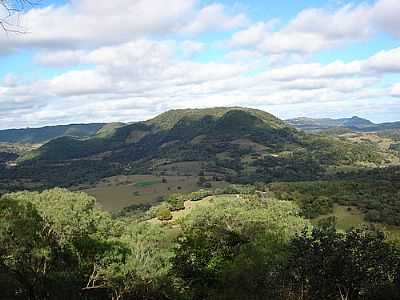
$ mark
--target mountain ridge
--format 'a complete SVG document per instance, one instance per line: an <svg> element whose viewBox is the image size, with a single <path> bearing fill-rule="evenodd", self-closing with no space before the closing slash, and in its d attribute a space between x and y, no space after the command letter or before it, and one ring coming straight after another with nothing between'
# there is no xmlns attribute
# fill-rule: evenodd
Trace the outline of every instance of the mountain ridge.
<svg viewBox="0 0 400 300"><path fill-rule="evenodd" d="M35 128L28 128L10 129L0 130L0 143L21 143L40 144L48 141L52 139L64 136L87 137L96 134L98 130L99 130L107 124L105 123L90 123L86 124L73 124L63 125L47 126Z"/></svg>

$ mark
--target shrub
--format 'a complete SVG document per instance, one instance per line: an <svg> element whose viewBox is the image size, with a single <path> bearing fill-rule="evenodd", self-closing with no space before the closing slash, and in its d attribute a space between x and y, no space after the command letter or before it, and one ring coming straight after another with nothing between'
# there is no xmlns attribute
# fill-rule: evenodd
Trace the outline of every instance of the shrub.
<svg viewBox="0 0 400 300"><path fill-rule="evenodd" d="M157 212L157 219L161 221L167 221L172 219L172 215L170 209L168 207L164 206L162 207L160 207Z"/></svg>
<svg viewBox="0 0 400 300"><path fill-rule="evenodd" d="M169 196L167 200L168 206L171 211L183 210L185 208L184 204L185 198L185 196L180 194L173 194Z"/></svg>

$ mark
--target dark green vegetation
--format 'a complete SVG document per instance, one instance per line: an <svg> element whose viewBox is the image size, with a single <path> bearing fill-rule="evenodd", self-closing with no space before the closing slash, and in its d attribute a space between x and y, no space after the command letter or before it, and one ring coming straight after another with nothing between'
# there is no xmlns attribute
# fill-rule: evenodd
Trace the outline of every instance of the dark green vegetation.
<svg viewBox="0 0 400 300"><path fill-rule="evenodd" d="M383 124L381 132L367 132L374 124L358 118L341 120L346 127L331 127L318 134L303 133L264 111L235 107L210 109L169 111L151 120L130 124L108 124L84 139L77 134L58 137L31 151L11 145L0 147L0 194L5 194L0 200L0 290L4 299L127 299L170 299L195 300L206 299L373 300L400 299L400 250L396 242L400 217L400 155L397 148L400 139L395 124ZM98 203L89 195L58 189L42 191L54 187L68 187L72 190L82 190L98 198ZM25 189L38 192L6 193ZM365 228L352 228L359 224L366 224ZM377 229L383 229L390 235L386 236Z"/></svg>
<svg viewBox="0 0 400 300"><path fill-rule="evenodd" d="M332 300L340 299L369 300L394 300L400 298L400 249L398 245L386 241L384 234L372 228L353 229L345 233L338 233L329 219L312 228L308 220L303 219L295 202L279 201L257 194L254 187L231 186L232 190L245 192L237 197L210 199L207 204L195 208L175 225L158 225L132 218L115 219L106 213L96 209L94 198L82 193L73 193L60 189L34 193L22 192L3 196L0 200L0 283L1 299L57 300L62 299L119 299L190 300L211 299ZM166 220L170 219L170 210L159 211L159 218Z"/></svg>
<svg viewBox="0 0 400 300"><path fill-rule="evenodd" d="M313 218L332 212L334 204L339 204L345 206L351 206L356 207L364 213L367 221L382 223L393 225L400 226L400 181L374 180L365 181L351 180L336 180L334 181L296 182L288 183L274 183L269 185L269 189L278 199L282 199L294 201L298 203L306 217Z"/></svg>
<svg viewBox="0 0 400 300"><path fill-rule="evenodd" d="M151 120L123 126L107 126L91 137L83 139L67 136L54 139L37 149L26 154L18 160L18 166L11 168L3 168L0 173L0 184L3 189L12 191L18 188L28 188L32 185L47 188L58 186L68 187L85 183L93 184L103 178L116 175L150 174L157 175L197 175L201 173L219 180L243 183L251 183L257 181L283 181L324 179L332 174L332 167L347 166L359 167L384 165L392 162L393 156L384 156L376 145L367 141L352 142L344 138L309 134L298 131L284 122L265 112L252 109L234 107L191 110L177 110L166 112Z"/></svg>
<svg viewBox="0 0 400 300"><path fill-rule="evenodd" d="M95 123L91 124L74 124L68 125L50 126L39 128L10 129L6 130L0 130L0 143L21 143L40 144L48 141L52 139L64 136L87 137L95 134L106 124L102 123Z"/></svg>
<svg viewBox="0 0 400 300"><path fill-rule="evenodd" d="M25 144L2 143L0 141L0 165L3 164L16 161L20 156L25 154L28 152L33 150L38 147L37 145Z"/></svg>

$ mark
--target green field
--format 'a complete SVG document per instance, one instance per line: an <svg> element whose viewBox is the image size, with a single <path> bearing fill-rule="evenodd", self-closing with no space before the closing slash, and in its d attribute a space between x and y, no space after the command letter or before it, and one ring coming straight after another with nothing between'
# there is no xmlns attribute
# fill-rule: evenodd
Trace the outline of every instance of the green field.
<svg viewBox="0 0 400 300"><path fill-rule="evenodd" d="M128 206L135 204L155 204L161 201L171 194L176 193L187 193L199 190L200 188L197 184L198 176L164 176L162 177L150 175L132 175L130 176L117 176L104 179L93 188L81 190L95 197L100 207L107 211L116 212ZM226 182L211 182L213 188L225 186ZM162 183L164 178L166 182Z"/></svg>
<svg viewBox="0 0 400 300"><path fill-rule="evenodd" d="M337 225L338 229L345 231L351 228L359 226L363 224L368 224L368 222L364 220L364 215L360 210L355 207L347 206L335 205L333 209L333 213L326 215L321 216L313 220L313 223L318 223L322 219L333 216L336 217Z"/></svg>
<svg viewBox="0 0 400 300"><path fill-rule="evenodd" d="M336 216L337 226L338 230L345 231L355 227L358 227L364 225L374 225L384 231L387 235L388 239L395 240L400 240L400 227L392 226L381 224L372 223L365 220L364 215L357 207L347 206L335 205L332 214L324 215L312 220L312 223L316 224L320 220L324 218L329 217Z"/></svg>

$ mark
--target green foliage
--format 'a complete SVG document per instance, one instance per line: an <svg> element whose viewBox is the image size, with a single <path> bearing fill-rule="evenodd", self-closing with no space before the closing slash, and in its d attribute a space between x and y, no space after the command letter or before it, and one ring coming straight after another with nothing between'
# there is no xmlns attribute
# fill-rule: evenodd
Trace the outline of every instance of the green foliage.
<svg viewBox="0 0 400 300"><path fill-rule="evenodd" d="M187 196L188 200L193 201L198 201L204 199L206 197L213 195L213 192L209 190L200 189L199 191L193 192L191 193Z"/></svg>
<svg viewBox="0 0 400 300"><path fill-rule="evenodd" d="M197 207L179 223L179 228L163 227L146 222L138 223L130 219L113 219L107 214L96 209L94 199L82 193L73 193L59 188L39 193L23 192L5 195L0 200L0 288L2 297L8 299L50 300L75 299L125 300L136 299L156 300L225 299L269 299L278 300L297 299L308 300L345 298L359 300L394 300L400 297L400 248L386 241L383 234L374 230L358 229L345 233L336 232L333 219L323 220L320 226L312 230L309 222L301 217L299 207L293 202L261 198L255 193L249 192L238 197L222 198Z"/></svg>
<svg viewBox="0 0 400 300"><path fill-rule="evenodd" d="M328 300L345 299L395 299L400 296L398 286L396 288L400 260L398 249L384 241L384 235L380 232L363 229L354 229L345 234L336 232L335 228L328 224L322 227L315 228L311 234L305 232L290 243L290 255L288 261L288 270L297 294L306 295L304 299L324 299Z"/></svg>
<svg viewBox="0 0 400 300"><path fill-rule="evenodd" d="M164 299L166 291L171 289L170 280L168 276L170 268L170 260L173 254L173 245L168 235L158 226L142 223L144 224L131 224L124 228L124 232L118 239L122 247L111 253L106 258L98 271L89 286L96 287L106 287L112 291L112 296L116 299Z"/></svg>
<svg viewBox="0 0 400 300"><path fill-rule="evenodd" d="M154 185L158 184L161 182L158 180L151 180L149 181L143 181L135 183L136 188L137 187L142 187L140 188L146 187L150 187Z"/></svg>
<svg viewBox="0 0 400 300"><path fill-rule="evenodd" d="M55 295L66 287L72 298L79 289L79 281L85 281L85 274L105 249L107 243L96 238L106 236L112 233L111 220L106 214L94 209L94 199L84 194L78 193L71 193L65 190L57 189L40 193L30 193L24 192L2 196L0 202L1 207L0 240L0 265L4 268L7 275L19 283L20 287L29 299L41 299Z"/></svg>
<svg viewBox="0 0 400 300"><path fill-rule="evenodd" d="M263 294L268 295L265 289L251 289L266 279L267 274L273 270L275 266L263 271L261 276L259 266L267 266L271 263L280 261L285 256L284 245L292 237L308 224L305 220L299 217L299 211L295 204L290 202L272 201L266 204L258 201L236 200L238 201L222 200L194 210L182 223L183 232L177 247L173 270L174 274L184 282L189 289L188 293L195 299L241 299ZM244 278L250 286L242 285Z"/></svg>
<svg viewBox="0 0 400 300"><path fill-rule="evenodd" d="M340 180L332 180L330 181L300 182L294 183L273 183L269 185L269 189L279 199L295 201L302 209L303 214L309 218L313 218L323 214L330 213L334 203L349 206L355 206L365 212L367 220L374 222L382 222L391 225L400 225L400 205L398 200L400 196L399 192L400 186L397 181L380 181Z"/></svg>
<svg viewBox="0 0 400 300"><path fill-rule="evenodd" d="M172 247L171 241L160 228L144 224L127 224L112 219L109 215L94 208L95 202L93 198L81 193L73 193L60 189L39 193L17 193L3 196L0 201L0 277L5 279L6 284L0 288L5 290L9 288L7 282L15 283L14 289L20 290L24 299L85 299L93 296L97 299L128 297L146 297L151 294L151 288L156 289L154 299L162 299L161 286L167 281L159 279L166 274Z"/></svg>
<svg viewBox="0 0 400 300"><path fill-rule="evenodd" d="M163 221L168 221L172 219L173 217L171 213L171 210L167 207L169 206L162 205L157 209L156 216L158 220Z"/></svg>
<svg viewBox="0 0 400 300"><path fill-rule="evenodd" d="M166 203L167 203L170 210L175 211L185 209L184 203L186 199L185 195L177 194L172 194L167 198Z"/></svg>
<svg viewBox="0 0 400 300"><path fill-rule="evenodd" d="M98 123L93 124L76 124L55 126L51 126L39 128L12 129L4 130L0 130L0 142L15 143L23 143L38 144L46 142L57 137L66 136L85 137L93 135L106 124Z"/></svg>

